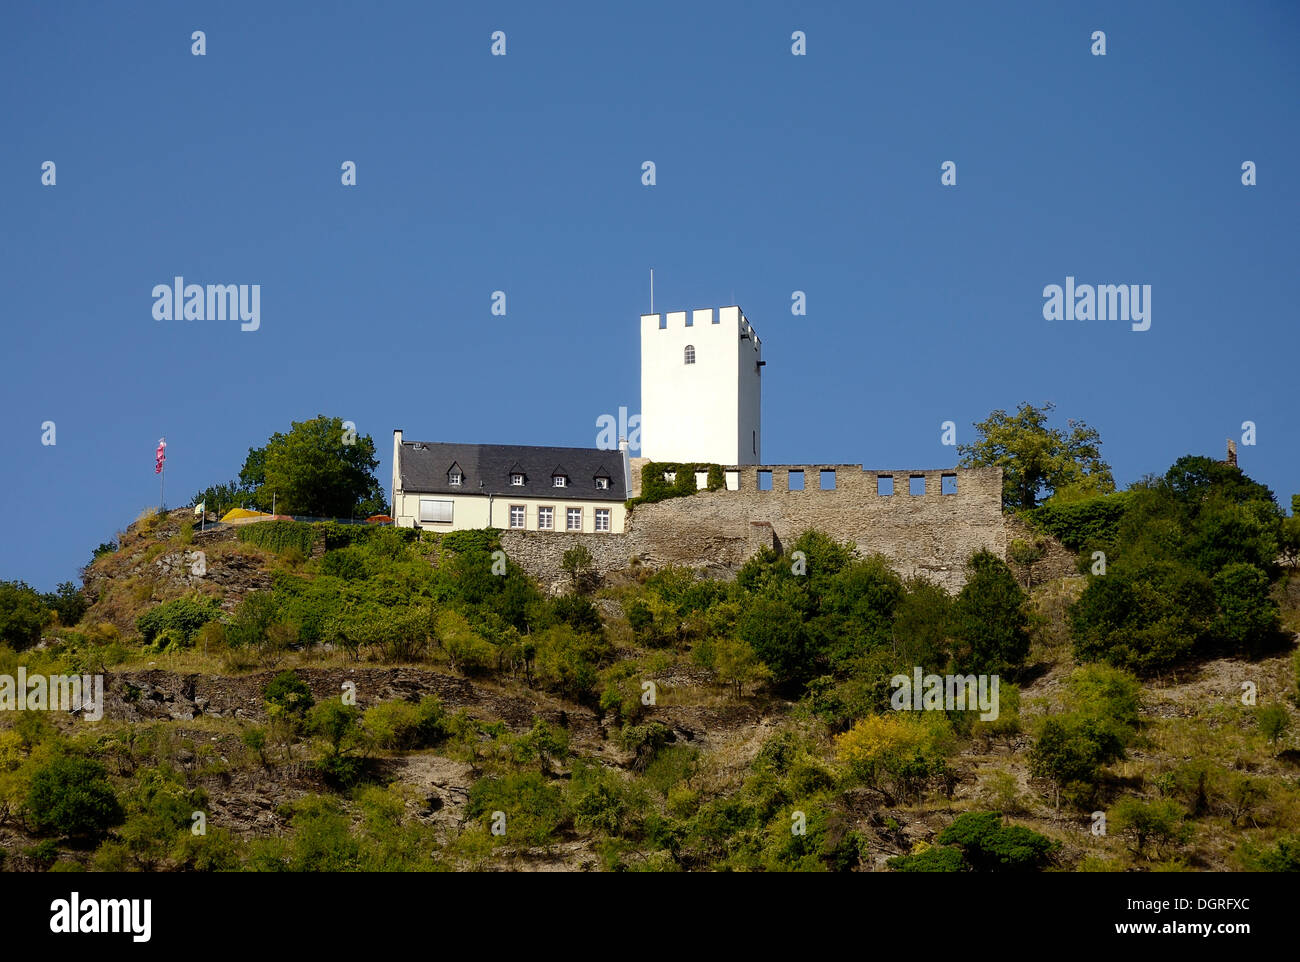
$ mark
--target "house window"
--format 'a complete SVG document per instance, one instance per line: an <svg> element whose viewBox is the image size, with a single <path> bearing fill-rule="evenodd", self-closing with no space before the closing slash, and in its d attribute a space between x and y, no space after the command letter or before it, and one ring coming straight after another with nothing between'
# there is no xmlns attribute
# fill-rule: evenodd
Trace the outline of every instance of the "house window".
<svg viewBox="0 0 1300 962"><path fill-rule="evenodd" d="M511 476L511 484L514 486L522 486L524 483L524 475L521 473L513 473Z"/></svg>
<svg viewBox="0 0 1300 962"><path fill-rule="evenodd" d="M572 531L581 531L582 527L582 508L568 508L566 514L566 529Z"/></svg>
<svg viewBox="0 0 1300 962"><path fill-rule="evenodd" d="M452 486L460 486L462 482L462 474L458 471L453 471L449 473L449 484Z"/></svg>
<svg viewBox="0 0 1300 962"><path fill-rule="evenodd" d="M557 475L553 477L553 486L557 488L562 488L566 486L566 478L562 475Z"/></svg>
<svg viewBox="0 0 1300 962"><path fill-rule="evenodd" d="M595 485L598 490L607 490L609 487L609 479L605 477L597 477L595 480Z"/></svg>
<svg viewBox="0 0 1300 962"><path fill-rule="evenodd" d="M525 527L525 523L526 511L524 506L520 505L511 505L509 510L510 528L521 529Z"/></svg>
<svg viewBox="0 0 1300 962"><path fill-rule="evenodd" d="M453 502L449 500L442 500L421 498L419 505L419 522L424 523L451 523L453 519Z"/></svg>
<svg viewBox="0 0 1300 962"><path fill-rule="evenodd" d="M610 509L595 509L595 530L599 532L601 531L608 532L610 529Z"/></svg>
<svg viewBox="0 0 1300 962"><path fill-rule="evenodd" d="M695 364L695 350L693 345L687 345L684 352L685 358L685 364Z"/></svg>
<svg viewBox="0 0 1300 962"><path fill-rule="evenodd" d="M553 521L554 507L538 507L538 530L553 530Z"/></svg>

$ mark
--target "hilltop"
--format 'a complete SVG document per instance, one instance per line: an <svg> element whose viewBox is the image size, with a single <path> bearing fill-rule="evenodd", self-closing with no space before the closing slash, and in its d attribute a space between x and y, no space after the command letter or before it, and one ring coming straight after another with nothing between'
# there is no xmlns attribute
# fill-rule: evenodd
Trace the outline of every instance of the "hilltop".
<svg viewBox="0 0 1300 962"><path fill-rule="evenodd" d="M36 647L0 653L1 672L103 672L106 692L103 721L21 712L0 731L0 844L7 868L176 869L820 869L868 871L1027 868L1092 871L1294 868L1300 807L1293 653L1300 621L1300 574L1282 567L1268 589L1278 635L1257 649L1230 652L1212 631L1200 649L1135 673L1079 658L1079 628L1069 613L1096 577L1067 570L1076 553L1051 543L1056 561L1040 569L1049 536L1032 515L1006 521L1039 543L1019 564L977 552L958 594L894 573L884 559L860 555L830 532L807 532L781 549L762 549L731 579L680 567L631 566L597 575L579 552L541 586L512 562L502 566L497 531L433 534L395 528L270 522L200 533L185 510L141 517L85 570L86 611L74 628L50 628ZM981 721L975 711L891 712L889 677L913 664L1003 675L999 718ZM77 784L100 786L99 801L66 825L32 804L68 789L74 763ZM1114 557L1133 557L1122 527L1106 532ZM1072 541L1058 518L1035 517ZM1104 498L1088 517L1114 514Z"/></svg>

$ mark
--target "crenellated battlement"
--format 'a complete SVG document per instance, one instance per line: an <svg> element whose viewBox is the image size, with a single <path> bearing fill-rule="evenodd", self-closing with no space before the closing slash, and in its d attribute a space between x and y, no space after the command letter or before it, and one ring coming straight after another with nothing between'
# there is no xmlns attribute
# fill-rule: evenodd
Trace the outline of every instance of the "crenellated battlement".
<svg viewBox="0 0 1300 962"><path fill-rule="evenodd" d="M862 555L881 554L903 577L924 576L954 593L965 583L967 562L973 552L985 549L1005 558L1008 542L1007 525L1002 509L1002 471L1000 467L929 469L880 469L825 462L793 465L735 465L724 467L725 488L636 505L629 515L624 537L616 544L600 545L612 554L602 570L612 570L634 556L649 567L677 564L735 570L760 547L787 547L806 530L814 529L855 545ZM633 496L638 495L643 459L632 460ZM707 485L707 472L696 472L697 488ZM558 565L558 547L544 560ZM545 568L539 555L538 571Z"/></svg>
<svg viewBox="0 0 1300 962"><path fill-rule="evenodd" d="M982 503L1001 504L1001 476L999 471L987 468L874 469L855 464L819 463L771 465L733 465L724 467L725 488L711 494L715 496L731 492L751 492L758 495L823 497L841 495L879 500L882 504L923 499L958 500L964 502L974 499ZM632 497L639 495L641 469L647 459L632 459ZM697 472L698 488L705 488L706 474Z"/></svg>
<svg viewBox="0 0 1300 962"><path fill-rule="evenodd" d="M756 351L761 350L761 341L752 325L739 307L733 306L644 314L640 316L643 334L657 331L702 332L706 334L715 331L734 332L742 338L751 342L751 347Z"/></svg>

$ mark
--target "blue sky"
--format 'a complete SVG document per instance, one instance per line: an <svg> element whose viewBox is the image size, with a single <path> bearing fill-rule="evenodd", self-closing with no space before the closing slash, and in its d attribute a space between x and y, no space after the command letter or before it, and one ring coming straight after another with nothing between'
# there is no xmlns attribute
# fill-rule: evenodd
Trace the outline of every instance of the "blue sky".
<svg viewBox="0 0 1300 962"><path fill-rule="evenodd" d="M100 4L7 2L0 17L2 283L6 313L0 403L9 432L0 463L0 576L51 589L158 497L153 446L167 435L169 507L237 473L248 448L318 412L350 419L377 440L386 487L393 427L415 439L594 446L598 415L639 408L639 322L653 265L660 311L739 303L764 340L764 460L929 469L956 463L939 424L955 420L961 442L990 410L1046 400L1097 427L1121 485L1191 452L1216 455L1253 420L1258 444L1240 449L1241 466L1287 502L1300 485L1296 408L1300 6L1292 3L886 4L689 3L623 4ZM230 321L154 321L151 289L178 274L195 283L261 284L261 329L249 333ZM1070 275L1080 283L1152 285L1152 328L1140 334L1119 321L1044 321L1042 289ZM940 164L957 163L957 187L940 185ZM1090 55L1092 31L1106 31L1107 56ZM340 164L357 163L357 187L341 186ZM490 314L492 291L507 292L507 316ZM492 31L506 32L506 57L490 56ZM808 315L791 315L792 291L806 291ZM192 31L206 31L207 56L191 55ZM41 186L41 164L57 163L57 185ZM793 31L806 32L807 56L791 55ZM1258 186L1241 185L1245 160L1256 162ZM657 164L656 186L641 185L644 160ZM57 444L41 445L44 421L55 421Z"/></svg>

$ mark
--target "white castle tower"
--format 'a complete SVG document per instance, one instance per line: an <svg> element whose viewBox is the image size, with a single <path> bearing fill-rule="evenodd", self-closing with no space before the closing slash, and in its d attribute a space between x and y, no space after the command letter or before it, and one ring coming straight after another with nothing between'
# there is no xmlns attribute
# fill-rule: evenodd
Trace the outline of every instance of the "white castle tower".
<svg viewBox="0 0 1300 962"><path fill-rule="evenodd" d="M761 464L760 386L762 361L760 340L738 306L641 315L641 456L655 461L716 463L724 465Z"/></svg>

